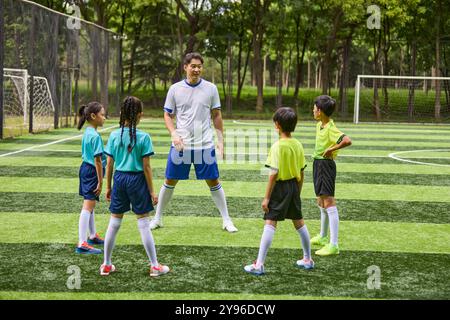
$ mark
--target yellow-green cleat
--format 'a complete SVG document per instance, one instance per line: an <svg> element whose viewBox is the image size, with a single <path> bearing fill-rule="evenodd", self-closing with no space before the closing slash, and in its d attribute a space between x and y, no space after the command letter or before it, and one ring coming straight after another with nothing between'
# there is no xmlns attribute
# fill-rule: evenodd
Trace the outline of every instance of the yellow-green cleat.
<svg viewBox="0 0 450 320"><path fill-rule="evenodd" d="M319 234L310 239L310 240L311 245L316 245L325 246L329 242L329 238L327 237L321 237L321 235Z"/></svg>
<svg viewBox="0 0 450 320"><path fill-rule="evenodd" d="M330 243L328 244L327 244L322 248L314 253L317 255L322 256L338 255L339 253L339 249L337 245L333 245Z"/></svg>

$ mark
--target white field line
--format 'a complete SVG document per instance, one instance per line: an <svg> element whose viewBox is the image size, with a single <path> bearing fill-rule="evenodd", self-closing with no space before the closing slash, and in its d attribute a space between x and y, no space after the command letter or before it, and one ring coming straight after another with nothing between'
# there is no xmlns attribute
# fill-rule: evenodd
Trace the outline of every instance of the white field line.
<svg viewBox="0 0 450 320"><path fill-rule="evenodd" d="M65 138L47 143L29 147L16 151L3 154L0 155L0 158L19 153L32 150L43 147L67 141L77 139L83 136L83 134L82 134L74 136ZM106 131L117 127L120 125L115 125L99 130L97 131L101 132Z"/></svg>
<svg viewBox="0 0 450 320"><path fill-rule="evenodd" d="M401 154L419 152L439 152L446 151L444 152L450 151L450 150L437 149L433 149L431 150L417 150L403 151L391 153L389 155L390 158L400 161L410 163L418 164L435 166L444 167L450 167L450 163L449 165L445 164L439 164L424 162L410 160L401 158L396 155ZM439 159L441 158L437 158L435 159ZM443 158L446 159L448 158Z"/></svg>

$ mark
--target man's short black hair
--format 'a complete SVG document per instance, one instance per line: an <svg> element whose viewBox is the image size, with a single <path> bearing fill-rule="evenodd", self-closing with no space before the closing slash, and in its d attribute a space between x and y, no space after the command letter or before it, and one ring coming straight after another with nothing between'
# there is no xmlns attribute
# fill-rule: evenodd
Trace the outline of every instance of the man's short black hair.
<svg viewBox="0 0 450 320"><path fill-rule="evenodd" d="M294 131L297 123L297 115L295 111L291 108L289 107L280 107L275 113L273 117L273 121L278 123L281 128L283 132L289 133Z"/></svg>
<svg viewBox="0 0 450 320"><path fill-rule="evenodd" d="M334 99L327 95L321 95L316 98L314 102L317 108L324 112L326 116L330 117L333 113L335 109L336 103Z"/></svg>
<svg viewBox="0 0 450 320"><path fill-rule="evenodd" d="M193 60L191 59L196 59L200 60L203 65L204 61L203 58L200 53L196 52L192 52L187 54L186 54L183 61L184 65L188 65Z"/></svg>

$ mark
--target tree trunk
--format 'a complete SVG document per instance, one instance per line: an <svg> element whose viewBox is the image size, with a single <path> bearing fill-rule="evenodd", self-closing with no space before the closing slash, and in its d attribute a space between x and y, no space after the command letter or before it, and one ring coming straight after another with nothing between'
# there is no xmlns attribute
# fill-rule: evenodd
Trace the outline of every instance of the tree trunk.
<svg viewBox="0 0 450 320"><path fill-rule="evenodd" d="M439 76L440 74L440 26L441 4L441 0L437 0L436 5L437 12L436 17L436 36L435 40L436 52L435 65L436 63L436 75ZM441 96L441 81L437 79L436 83L435 96L435 108L434 112L436 120L440 120L441 114L441 100L440 102Z"/></svg>
<svg viewBox="0 0 450 320"><path fill-rule="evenodd" d="M374 111L376 118L377 121L381 121L381 116L379 99L378 84L378 79L373 79L373 91L374 89L373 105ZM379 31L374 31L378 33L378 39L374 39L374 74L377 75L379 74L379 57L381 42L381 32Z"/></svg>
<svg viewBox="0 0 450 320"><path fill-rule="evenodd" d="M261 0L255 0L255 22L253 32L254 58L254 68L255 80L257 88L257 94L256 111L259 113L263 111L263 95L264 77L263 70L262 51L264 32L264 25L263 18L266 11L269 5L270 1L266 0L261 3Z"/></svg>
<svg viewBox="0 0 450 320"><path fill-rule="evenodd" d="M329 94L330 78L330 68L332 53L335 46L336 39L337 37L337 33L340 27L340 23L343 13L342 8L338 7L335 12L332 32L328 38L326 50L324 60L322 66L322 94Z"/></svg>
<svg viewBox="0 0 450 320"><path fill-rule="evenodd" d="M130 63L130 67L128 83L128 87L127 92L129 96L131 94L131 90L134 74L134 70L135 58L138 45L139 42L142 29L143 21L144 18L146 13L146 8L144 8L141 15L139 19L138 26L137 24L136 29L134 32L134 38L131 51Z"/></svg>
<svg viewBox="0 0 450 320"><path fill-rule="evenodd" d="M238 80L237 99L237 105L240 106L241 92L245 81L246 73L249 63L250 52L251 50L252 45L252 41L250 41L248 46L245 64L244 67L244 71L242 77L238 76ZM253 76L252 79L253 81Z"/></svg>
<svg viewBox="0 0 450 320"><path fill-rule="evenodd" d="M409 82L409 86L408 107L408 117L409 121L413 121L414 115L414 108L415 90L414 81L412 80L410 81ZM412 45L411 72L411 76L415 76L416 74L416 66L417 48L417 44L415 39L414 38Z"/></svg>
<svg viewBox="0 0 450 320"><path fill-rule="evenodd" d="M354 29L352 28L349 35L346 37L343 50L342 59L342 71L339 92L339 101L340 105L339 109L342 113L344 117L348 115L348 94L347 89L349 86L349 67L350 55L352 40Z"/></svg>

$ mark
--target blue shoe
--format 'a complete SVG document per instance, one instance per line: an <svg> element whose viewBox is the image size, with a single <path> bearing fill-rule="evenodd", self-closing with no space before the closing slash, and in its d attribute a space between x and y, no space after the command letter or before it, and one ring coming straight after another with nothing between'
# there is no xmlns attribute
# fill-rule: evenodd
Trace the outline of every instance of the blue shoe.
<svg viewBox="0 0 450 320"><path fill-rule="evenodd" d="M253 264L245 266L244 269L246 272L252 274L256 276L260 276L265 274L264 267L265 266L261 265L260 268L256 268L256 263L253 263Z"/></svg>
<svg viewBox="0 0 450 320"><path fill-rule="evenodd" d="M92 239L88 238L87 243L90 245L103 245L104 243L104 239L99 236L98 233L96 233L94 238Z"/></svg>
<svg viewBox="0 0 450 320"><path fill-rule="evenodd" d="M299 268L305 269L308 270L313 269L315 265L313 260L311 259L308 260L310 261L305 261L305 259L301 259L303 260L297 260L295 265Z"/></svg>
<svg viewBox="0 0 450 320"><path fill-rule="evenodd" d="M75 252L79 254L101 254L102 252L102 250L101 249L97 249L93 247L88 245L87 242L83 242L82 245L76 248Z"/></svg>

